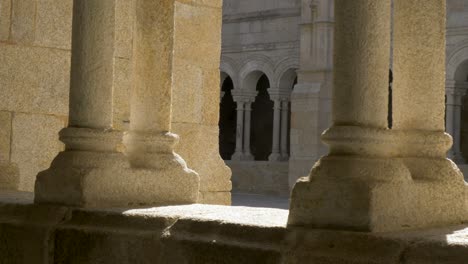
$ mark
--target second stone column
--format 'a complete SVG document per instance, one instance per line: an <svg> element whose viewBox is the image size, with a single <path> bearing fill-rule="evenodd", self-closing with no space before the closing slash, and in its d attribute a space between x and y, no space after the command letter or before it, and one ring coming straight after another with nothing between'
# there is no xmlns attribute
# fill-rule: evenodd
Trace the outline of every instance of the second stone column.
<svg viewBox="0 0 468 264"><path fill-rule="evenodd" d="M172 86L172 60L174 45L175 0L136 0L136 20L134 30L133 54L134 66L134 83L132 89L130 132L125 136L125 144L127 148L127 153L134 172L135 177L128 180L141 183L140 196L142 201L147 200L150 204L175 204L194 203L198 200L200 180L198 174L188 168L184 160L173 151L179 137L171 132Z"/></svg>
<svg viewBox="0 0 468 264"><path fill-rule="evenodd" d="M402 163L392 158L397 152L387 127L388 99L388 73L390 54L390 19L391 9L389 0L335 0L334 77L332 127L327 130L321 139L330 146L330 153L324 157L313 167L310 176L300 179L293 188L288 225L293 226L307 226L311 227L360 231L381 231L399 229L406 219L401 218L405 211L401 205L411 181L410 174Z"/></svg>

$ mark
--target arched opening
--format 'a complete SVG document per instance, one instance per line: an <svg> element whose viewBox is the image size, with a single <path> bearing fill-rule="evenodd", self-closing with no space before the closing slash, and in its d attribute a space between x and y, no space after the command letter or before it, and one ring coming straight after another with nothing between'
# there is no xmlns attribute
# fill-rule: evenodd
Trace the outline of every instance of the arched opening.
<svg viewBox="0 0 468 264"><path fill-rule="evenodd" d="M233 88L234 88L232 80L229 76L225 76L223 83L222 81L221 94L220 114L219 121L219 151L222 159L226 160L230 160L235 150L236 138L236 104L233 99L232 92Z"/></svg>
<svg viewBox="0 0 468 264"><path fill-rule="evenodd" d="M279 88L282 94L284 94L286 101L283 101L281 107L281 131L280 135L281 141L281 156L283 161L289 160L290 152L290 139L291 117L291 103L290 98L292 91L297 83L297 76L296 69L289 69L282 75L279 84Z"/></svg>
<svg viewBox="0 0 468 264"><path fill-rule="evenodd" d="M264 73L258 80L256 86L256 90L258 93L252 106L251 136L251 151L256 161L266 161L271 153L272 151L273 111L273 101L271 101L267 90L270 86L270 82Z"/></svg>
<svg viewBox="0 0 468 264"><path fill-rule="evenodd" d="M468 59L458 66L454 76L455 78L455 88L457 91L457 93L464 92L460 95L455 96L461 96L461 106L454 106L462 108L458 111L461 111L459 119L456 116L454 122L454 129L459 130L460 136L459 144L460 144L459 148L458 148L461 153L454 153L461 155L462 159L456 159L457 162L461 163L465 163L468 159L468 97L464 93L466 91L468 84ZM454 140L454 145L458 141Z"/></svg>

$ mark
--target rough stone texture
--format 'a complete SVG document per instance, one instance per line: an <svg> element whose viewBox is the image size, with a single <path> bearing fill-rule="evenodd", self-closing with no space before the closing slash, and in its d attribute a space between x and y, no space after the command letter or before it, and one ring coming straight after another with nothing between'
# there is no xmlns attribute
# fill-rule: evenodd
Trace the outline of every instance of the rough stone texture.
<svg viewBox="0 0 468 264"><path fill-rule="evenodd" d="M21 0L12 0L11 15L11 33L10 40L23 44L32 44L35 38L35 22L36 13L37 1Z"/></svg>
<svg viewBox="0 0 468 264"><path fill-rule="evenodd" d="M12 113L10 112L4 111L0 111L0 161L5 161L9 162L10 160L10 144L11 140L12 120Z"/></svg>
<svg viewBox="0 0 468 264"><path fill-rule="evenodd" d="M130 59L132 56L133 31L134 15L134 10L135 0L116 0L115 23L116 28L115 31L116 45L115 56L118 58L125 58Z"/></svg>
<svg viewBox="0 0 468 264"><path fill-rule="evenodd" d="M229 192L231 188L230 176L231 172L222 160L219 154L218 138L219 132L218 126L219 114L219 67L221 40L219 36L221 29L221 1L175 1L174 51L173 64L173 99L172 130L181 137L180 143L176 146L176 150L186 161L189 167L195 170L200 176L200 190L201 194L199 203L230 204Z"/></svg>
<svg viewBox="0 0 468 264"><path fill-rule="evenodd" d="M141 168L132 168L123 154L117 151L81 151L72 147L83 146L91 142L82 142L78 145L75 141L74 145L68 143L70 150L62 152L56 157L48 169L38 174L35 186L35 203L41 203L67 205L81 207L106 207L147 206L187 204L196 202L198 198L198 186L199 180L196 174L189 170L181 160L173 160L163 154L158 161L161 169ZM94 144L103 146L110 145L122 138L121 133L115 132L96 133ZM83 132L78 130L70 137L78 141Z"/></svg>
<svg viewBox="0 0 468 264"><path fill-rule="evenodd" d="M288 210L200 205L158 207L160 208L83 210L61 207L32 205L32 195L27 193L0 192L0 238L2 245L0 252L0 263L36 263L40 264L59 263L110 263L132 264L137 263L188 263L196 264L217 263L237 264L242 263L267 263L278 264L307 263L392 264L444 264L465 263L468 252L467 226L457 226L439 229L373 234L312 229L286 228Z"/></svg>
<svg viewBox="0 0 468 264"><path fill-rule="evenodd" d="M0 43L0 61L2 61L2 67L0 67L0 85L2 88L0 95L0 109L9 111L47 114L64 115L68 114L69 77L70 61L70 52L61 50L11 45Z"/></svg>
<svg viewBox="0 0 468 264"><path fill-rule="evenodd" d="M176 145L176 152L181 154L187 162L189 166L199 173L201 175L200 192L229 192L232 188L230 178L231 172L219 155L218 142L218 128L213 126L205 126L197 124L177 123L173 123L173 131L180 136L180 143ZM204 151L201 154L198 150Z"/></svg>
<svg viewBox="0 0 468 264"><path fill-rule="evenodd" d="M73 11L72 47L70 84L69 113L69 126L102 129L111 129L113 124L113 96L115 64L114 60L115 48L115 5L115 1L75 1Z"/></svg>
<svg viewBox="0 0 468 264"><path fill-rule="evenodd" d="M52 263L54 256L49 254L53 248L54 234L55 225L67 219L70 209L62 207L38 206L31 203L33 195L31 193L7 192L2 192L0 195L1 204L0 205L0 240L2 243L0 250L0 263L36 263L41 264Z"/></svg>
<svg viewBox="0 0 468 264"><path fill-rule="evenodd" d="M113 125L114 129L125 131L129 130L130 110L130 103L131 93L132 71L132 63L130 59L114 58L115 71L114 78L113 103Z"/></svg>
<svg viewBox="0 0 468 264"><path fill-rule="evenodd" d="M36 0L37 4L35 15L35 34L34 45L38 46L70 50L71 48L71 35L72 13L73 0ZM31 0L26 2L31 3ZM16 0L12 2L18 1Z"/></svg>
<svg viewBox="0 0 468 264"><path fill-rule="evenodd" d="M13 117L12 130L12 138L11 159L12 163L17 164L20 173L19 190L30 191L34 189L34 184L37 173L49 167L50 163L53 159L63 148L63 144L58 141L58 133L65 125L65 118L48 115L26 114L20 113L16 113Z"/></svg>
<svg viewBox="0 0 468 264"><path fill-rule="evenodd" d="M11 163L11 152L12 118L12 113L5 111L0 111L0 189L5 190L17 190L19 183L19 172L18 168L15 164Z"/></svg>
<svg viewBox="0 0 468 264"><path fill-rule="evenodd" d="M288 162L254 161L226 161L227 165L231 168L233 175L232 179L233 183L233 190L241 192L264 194L287 195L289 194L288 181Z"/></svg>
<svg viewBox="0 0 468 264"><path fill-rule="evenodd" d="M1 16L0 23L0 40L8 40L10 32L11 16L11 0L1 0L0 3L0 18Z"/></svg>

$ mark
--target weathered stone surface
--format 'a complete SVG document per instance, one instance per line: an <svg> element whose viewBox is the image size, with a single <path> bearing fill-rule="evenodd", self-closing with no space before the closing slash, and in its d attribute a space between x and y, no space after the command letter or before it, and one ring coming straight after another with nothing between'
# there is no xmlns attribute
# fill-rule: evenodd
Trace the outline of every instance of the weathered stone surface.
<svg viewBox="0 0 468 264"><path fill-rule="evenodd" d="M127 264L140 263L144 264L157 263L163 250L159 237L163 235L166 228L174 223L176 219L166 218L146 218L137 216L127 215L124 213L99 213L83 211L74 211L69 221L59 227L55 233L54 254L55 263L71 264L92 263L118 263ZM108 254L102 254L102 252L108 252Z"/></svg>
<svg viewBox="0 0 468 264"><path fill-rule="evenodd" d="M219 36L221 29L221 10L201 6L176 3L175 14L174 44L175 48L174 55L174 82L173 105L174 109L172 118L173 122L203 123L204 124L217 125L219 118L219 71L220 49L221 45ZM192 44L197 42L197 46ZM191 101L186 99L191 97Z"/></svg>
<svg viewBox="0 0 468 264"><path fill-rule="evenodd" d="M3 190L17 190L19 189L19 185L20 177L19 170L17 165L6 161L0 161L0 189Z"/></svg>
<svg viewBox="0 0 468 264"><path fill-rule="evenodd" d="M0 161L4 161L9 162L10 160L10 149L11 140L12 118L12 113L10 112L4 111L0 111Z"/></svg>
<svg viewBox="0 0 468 264"><path fill-rule="evenodd" d="M52 160L63 148L63 144L58 141L58 133L65 125L65 118L48 115L43 115L16 113L13 118L11 159L12 163L17 164L20 172L20 179L19 190L30 191L34 190L34 185L37 173L49 167Z"/></svg>
<svg viewBox="0 0 468 264"><path fill-rule="evenodd" d="M224 205L231 205L232 201L231 192L229 191L221 192L223 191L201 191L199 197L198 203L203 204Z"/></svg>
<svg viewBox="0 0 468 264"><path fill-rule="evenodd" d="M128 59L132 57L133 26L134 20L134 10L135 0L116 0L115 21L115 37L116 41L115 52L115 56L118 58L126 58Z"/></svg>
<svg viewBox="0 0 468 264"><path fill-rule="evenodd" d="M34 42L35 36L36 31L35 26L36 9L37 5L37 1L21 0L12 0L11 19L11 33L10 40L24 44L30 44Z"/></svg>
<svg viewBox="0 0 468 264"><path fill-rule="evenodd" d="M251 161L226 161L227 165L231 168L232 172L233 189L237 191L251 193L269 194L282 195L289 194L288 181L288 170L289 166L288 162Z"/></svg>
<svg viewBox="0 0 468 264"><path fill-rule="evenodd" d="M68 115L68 107L70 60L70 52L62 50L12 45L0 44L0 61L2 61L2 67L0 67L0 86L3 90L0 94L0 109L5 110L22 112L63 115Z"/></svg>
<svg viewBox="0 0 468 264"><path fill-rule="evenodd" d="M113 121L114 129L125 131L129 129L128 128L130 117L130 102L131 94L132 78L132 74L131 61L127 59L115 58L114 63L114 70L115 68L114 77L113 102Z"/></svg>
<svg viewBox="0 0 468 264"><path fill-rule="evenodd" d="M37 7L35 21L35 39L34 44L38 46L71 50L71 36L72 14L73 0L37 0Z"/></svg>
<svg viewBox="0 0 468 264"><path fill-rule="evenodd" d="M0 239L1 243L0 252L0 263L32 263L43 264L52 263L54 257L50 253L54 243L54 229L57 224L66 219L69 212L69 208L32 205L32 193L2 192L0 195Z"/></svg>
<svg viewBox="0 0 468 264"><path fill-rule="evenodd" d="M60 153L51 164L50 168L38 174L35 186L35 203L41 203L66 205L89 208L174 205L195 203L198 199L199 181L198 175L187 168L180 158L162 154L157 161L159 166L157 170L143 167L131 168L126 157L117 151L79 151L79 147L85 146L84 142L76 145L66 144L72 149ZM117 131L108 135L95 136L95 140L103 146L109 145L108 141L116 141L122 138ZM80 135L81 131L76 131L76 135Z"/></svg>
<svg viewBox="0 0 468 264"><path fill-rule="evenodd" d="M176 147L176 151L187 161L188 165L200 174L200 188L201 196L199 202L203 203L230 204L230 196L227 192L231 191L230 172L220 157L219 152L218 140L219 132L218 128L219 112L219 71L218 67L220 56L221 9L211 7L206 5L220 4L220 1L176 1L175 6L174 46L173 67L173 97L172 128L174 132L180 135L181 141Z"/></svg>
<svg viewBox="0 0 468 264"><path fill-rule="evenodd" d="M11 0L0 0L0 18L1 16L0 23L0 40L8 40L10 32L11 18Z"/></svg>
<svg viewBox="0 0 468 264"><path fill-rule="evenodd" d="M2 244L0 251L0 261L7 263L36 263L40 264L57 263L121 263L125 264L142 263L193 263L197 264L216 263L268 263L281 264L317 263L330 264L334 263L353 264L433 264L464 264L468 253L467 226L461 226L439 229L374 234L313 229L293 228L286 228L288 211L276 209L198 205L173 206L135 209L123 208L92 210L83 210L60 207L32 205L32 194L13 192L0 192L0 237Z"/></svg>
<svg viewBox="0 0 468 264"><path fill-rule="evenodd" d="M177 0L177 2L185 4L193 5L198 6L203 6L215 8L221 8L223 3L223 1L221 0Z"/></svg>
<svg viewBox="0 0 468 264"><path fill-rule="evenodd" d="M219 155L218 136L218 126L207 126L196 124L174 123L172 125L173 131L180 136L180 142L176 146L176 152L180 154L186 161L189 167L195 170L200 176L200 191L204 192L208 191L221 192L231 190L231 172Z"/></svg>

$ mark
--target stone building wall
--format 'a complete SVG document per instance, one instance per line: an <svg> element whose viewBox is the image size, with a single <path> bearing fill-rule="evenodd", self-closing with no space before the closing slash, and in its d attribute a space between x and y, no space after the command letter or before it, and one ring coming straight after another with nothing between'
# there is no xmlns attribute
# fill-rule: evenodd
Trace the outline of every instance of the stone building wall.
<svg viewBox="0 0 468 264"><path fill-rule="evenodd" d="M12 163L19 171L19 177L9 188L29 191L33 189L36 174L49 166L50 162L64 146L58 141L58 131L66 125L68 112L68 96L71 38L71 0L27 1L13 0L1 0L0 5L0 133L0 160L6 160ZM8 176L1 174L3 178Z"/></svg>

